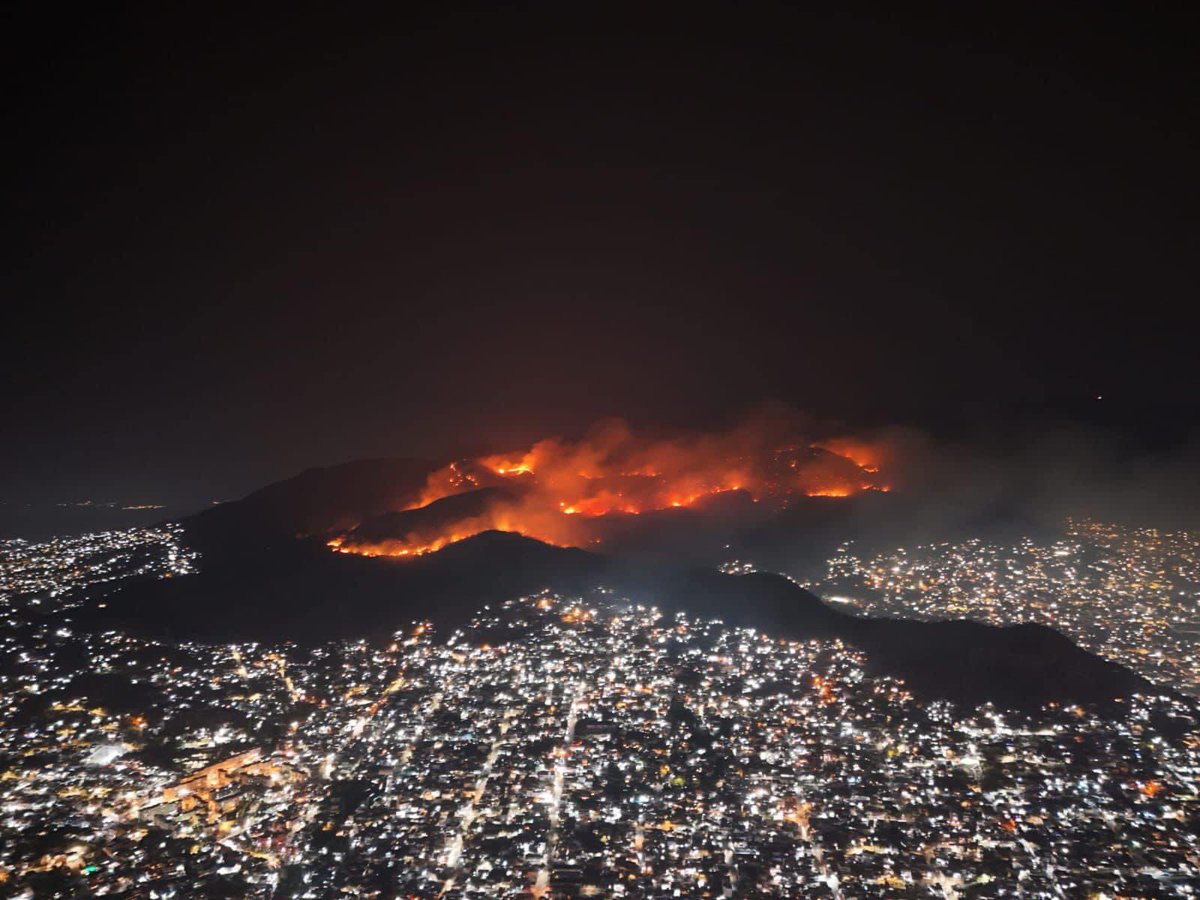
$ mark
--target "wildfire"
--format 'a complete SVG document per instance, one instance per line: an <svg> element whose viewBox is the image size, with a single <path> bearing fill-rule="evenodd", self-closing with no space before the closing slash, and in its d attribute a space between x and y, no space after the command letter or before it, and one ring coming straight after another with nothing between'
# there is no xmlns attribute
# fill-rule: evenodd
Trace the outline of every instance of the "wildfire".
<svg viewBox="0 0 1200 900"><path fill-rule="evenodd" d="M837 487L817 488L806 492L806 495L812 497L834 497L841 498L848 497L856 492L854 488L847 486L835 486Z"/></svg>
<svg viewBox="0 0 1200 900"><path fill-rule="evenodd" d="M851 438L835 438L816 445L820 448L851 460L866 473L875 474L879 472L883 462L880 448L871 445L863 441Z"/></svg>
<svg viewBox="0 0 1200 900"><path fill-rule="evenodd" d="M385 537L355 529L328 542L338 552L372 556L414 557L432 553L452 543L489 530L512 531L560 546L586 546L598 541L588 521L650 512L695 507L721 495L741 493L752 500L785 504L797 497L846 498L864 491L885 491L890 488L880 473L884 463L882 450L858 439L843 438L813 442L755 423L724 433L651 440L636 435L622 422L609 422L595 428L582 440L543 439L525 451L455 461L431 473L405 510L391 515L394 525Z"/></svg>

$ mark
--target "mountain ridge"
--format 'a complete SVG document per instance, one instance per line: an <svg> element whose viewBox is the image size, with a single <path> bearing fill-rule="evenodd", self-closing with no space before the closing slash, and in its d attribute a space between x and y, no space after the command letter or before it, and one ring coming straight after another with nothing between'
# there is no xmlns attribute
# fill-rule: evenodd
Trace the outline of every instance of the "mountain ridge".
<svg viewBox="0 0 1200 900"><path fill-rule="evenodd" d="M903 678L914 692L970 704L986 702L1025 710L1050 702L1110 705L1119 697L1158 689L1130 671L1082 649L1054 629L1028 623L1001 627L967 620L923 621L852 616L833 608L786 577L768 573L729 575L664 554L607 556L575 548L556 547L515 533L487 531L447 545L437 552L405 559L334 553L326 544L330 535L358 528L360 537L387 537L430 520L461 515L477 507L485 495L452 495L422 510L409 509L438 462L412 458L379 458L312 469L183 520L185 542L201 554L200 573L188 577L129 585L96 611L103 621L188 639L321 641L340 638L383 637L414 620L431 620L440 627L454 628L487 604L547 590L587 596L601 589L647 605L721 619L732 627L753 627L790 639L839 639L865 650L870 670Z"/></svg>
<svg viewBox="0 0 1200 900"><path fill-rule="evenodd" d="M731 575L708 569L612 558L576 548L559 548L513 533L490 531L456 542L436 553L412 559L372 558L330 552L318 538L299 539L246 556L228 557L192 576L130 585L107 600L106 607L85 613L105 623L187 640L288 640L306 643L342 638L384 638L414 620L431 620L441 628L454 628L487 604L548 590L567 595L594 596L597 589L662 609L721 619L731 627L754 627L785 639L840 639L866 652L870 671L902 678L915 693L971 705L989 702L1008 708L1030 710L1049 702L1111 706L1119 698L1156 689L1139 676L1082 649L1053 629L1030 624L1001 627L962 620L939 622L862 618L841 613L784 576L765 573Z"/></svg>

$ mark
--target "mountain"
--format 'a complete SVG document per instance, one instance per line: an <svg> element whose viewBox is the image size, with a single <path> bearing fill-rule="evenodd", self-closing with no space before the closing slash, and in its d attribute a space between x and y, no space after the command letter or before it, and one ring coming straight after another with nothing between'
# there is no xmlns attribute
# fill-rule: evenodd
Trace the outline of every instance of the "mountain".
<svg viewBox="0 0 1200 900"><path fill-rule="evenodd" d="M1055 629L1031 623L1000 627L968 620L927 621L849 616L824 605L818 598L778 575L740 575L737 588L724 587L728 605L740 617L776 624L785 633L801 636L834 636L863 649L868 655L868 670L902 677L916 693L970 703L989 700L1001 706L1028 708L1052 701L1107 703L1117 697L1153 689L1151 684L1123 667L1085 651Z"/></svg>
<svg viewBox="0 0 1200 900"><path fill-rule="evenodd" d="M263 548L289 544L299 535L321 535L353 527L363 520L403 508L421 489L428 474L437 468L438 463L423 459L399 458L359 460L334 466L309 469L292 478L266 486L237 501L223 503L183 519L189 544L206 556L217 560L257 553Z"/></svg>
<svg viewBox="0 0 1200 900"><path fill-rule="evenodd" d="M418 510L406 510L437 464L417 459L366 460L310 471L184 520L185 541L202 555L199 575L132 584L81 615L134 629L198 640L290 640L307 642L360 637L383 638L414 620L431 620L443 630L462 624L484 605L546 589L585 596L601 588L665 610L684 610L792 638L840 639L867 652L870 670L903 678L915 693L973 704L990 701L1006 707L1029 708L1051 701L1103 704L1152 687L1133 673L1083 650L1053 629L1030 624L1002 628L969 621L924 622L851 616L834 609L781 575L728 575L694 564L693 557L668 553L670 540L649 554L627 553L630 543L613 542L622 552L609 556L553 546L511 533L485 532L428 555L406 559L334 553L325 545L329 535L356 528L355 537L365 542L395 538L470 515L494 498L492 488L449 497ZM695 517L682 510L637 518L637 527L694 528L689 537L700 537ZM717 505L719 515L753 505L734 496Z"/></svg>
<svg viewBox="0 0 1200 900"><path fill-rule="evenodd" d="M769 574L729 575L711 570L607 557L577 549L555 547L511 533L486 532L415 559L374 558L332 553L318 537L256 542L257 552L220 555L203 561L198 575L134 584L81 615L100 624L195 640L289 640L307 642L363 637L381 639L415 620L431 620L444 630L464 623L484 605L544 590L587 596L600 588L668 611L683 610L794 639L840 639L867 652L869 671L901 677L916 694L975 705L989 700L1003 707L1033 709L1047 702L1102 704L1152 687L1135 674L1085 651L1051 629L1029 624L1003 628L965 621L937 622L856 618L833 609L786 578Z"/></svg>
<svg viewBox="0 0 1200 900"><path fill-rule="evenodd" d="M489 487L447 496L416 509L406 509L367 517L349 532L348 540L364 544L373 544L388 541L403 541L412 534L427 534L434 536L457 523L482 514L497 501L514 497L514 493L503 488Z"/></svg>
<svg viewBox="0 0 1200 900"><path fill-rule="evenodd" d="M667 578L647 579L644 573L615 573L614 585L633 598L656 602L660 607L720 618L730 625L754 627L782 637L797 639L839 639L866 652L868 672L903 678L912 691L926 698L942 698L971 705L990 701L1001 707L1031 710L1049 702L1107 705L1132 693L1157 690L1149 682L1121 666L1092 654L1051 628L1030 623L1004 627L963 620L933 622L851 616L827 606L820 599L782 576L765 573L734 575L695 569Z"/></svg>
<svg viewBox="0 0 1200 900"><path fill-rule="evenodd" d="M359 637L384 637L415 620L430 620L446 628L465 621L484 604L558 585L581 590L602 570L605 561L579 550L555 548L518 535L490 532L430 555L409 560L332 553L321 540L307 539L262 549L259 554L225 558L188 577L135 583L105 600L105 607L88 613L135 631L195 640L287 640L306 642Z"/></svg>

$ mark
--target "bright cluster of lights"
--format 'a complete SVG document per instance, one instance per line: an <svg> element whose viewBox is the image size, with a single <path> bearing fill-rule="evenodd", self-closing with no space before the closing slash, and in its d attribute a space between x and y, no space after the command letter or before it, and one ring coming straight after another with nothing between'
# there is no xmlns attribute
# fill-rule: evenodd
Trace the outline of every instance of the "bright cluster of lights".
<svg viewBox="0 0 1200 900"><path fill-rule="evenodd" d="M630 604L601 590L587 597L532 596L481 611L469 625L443 638L424 622L397 633L391 643L346 642L316 646L180 643L77 631L13 598L0 645L0 802L6 840L0 848L0 878L12 896L336 896L490 897L955 896L996 893L1036 896L1189 896L1197 883L1200 728L1195 708L1168 697L1134 697L1114 719L1075 706L1027 716L918 700L894 679L870 676L862 653L837 641L796 641Z"/></svg>
<svg viewBox="0 0 1200 900"><path fill-rule="evenodd" d="M977 540L919 546L860 558L850 544L829 561L826 579L808 586L839 604L869 614L934 619L965 617L1002 625L1030 621L1046 624L1070 636L1081 645L1139 672L1150 680L1200 695L1200 534L1070 520L1060 541L1023 540L1009 545Z"/></svg>

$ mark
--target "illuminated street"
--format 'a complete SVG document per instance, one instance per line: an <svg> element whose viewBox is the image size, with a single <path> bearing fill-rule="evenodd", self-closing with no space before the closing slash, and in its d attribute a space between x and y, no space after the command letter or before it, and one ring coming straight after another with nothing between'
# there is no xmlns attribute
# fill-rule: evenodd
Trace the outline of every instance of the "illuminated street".
<svg viewBox="0 0 1200 900"><path fill-rule="evenodd" d="M4 676L1 798L12 835L0 863L17 896L70 884L97 896L144 888L162 896L211 889L235 877L247 896L319 897L393 892L420 897L566 896L969 896L991 884L1020 884L1030 896L1070 896L1083 883L1119 895L1186 895L1197 887L1200 726L1195 709L1167 696L1135 698L1122 714L1105 718L1081 708L1047 708L1034 717L918 701L893 679L865 675L863 654L837 641L781 641L765 633L625 604L543 595L503 604L443 638L425 623L406 629L383 647L356 641L317 646L163 644L111 634L94 637L24 619L33 598L19 588L32 583L45 595L58 553L77 553L72 547L20 545L8 564L6 654L21 664ZM163 578L179 558L157 532L90 539L126 559L133 544L154 551ZM58 661L83 655L96 673L119 673L122 686L94 680ZM97 581L119 577L120 566L97 565Z"/></svg>

